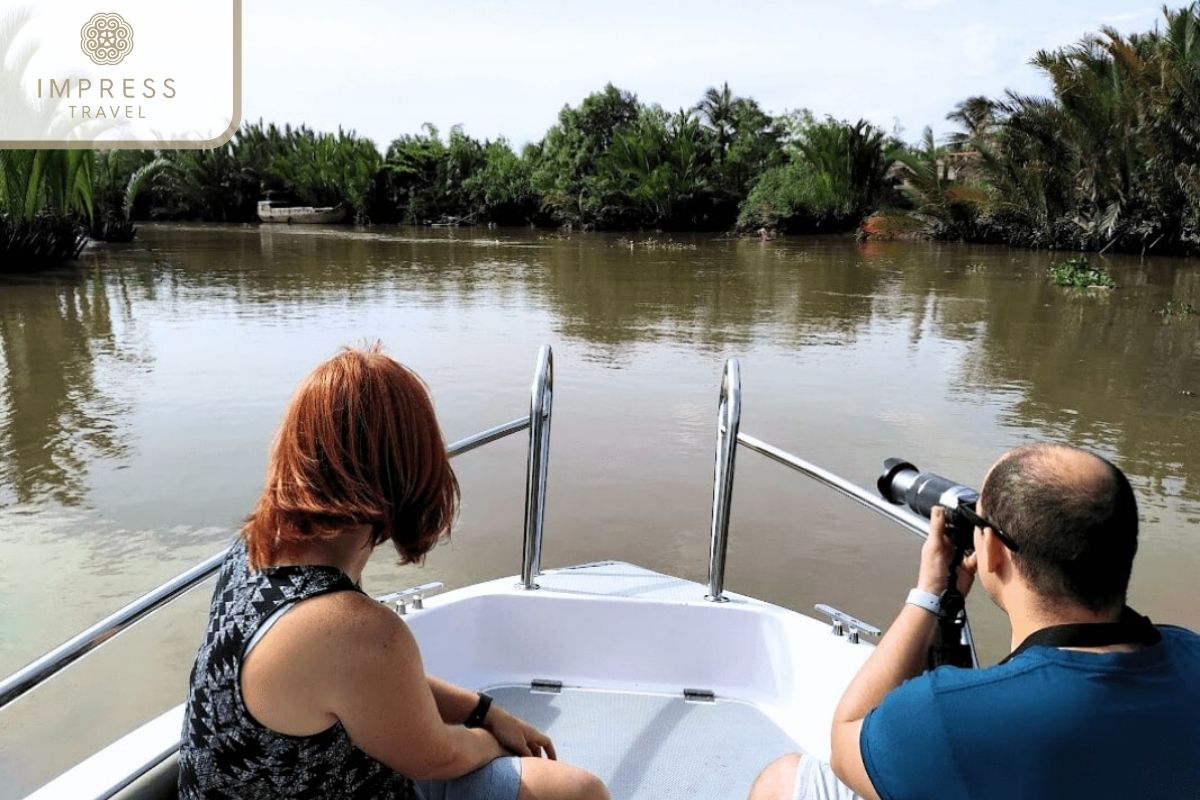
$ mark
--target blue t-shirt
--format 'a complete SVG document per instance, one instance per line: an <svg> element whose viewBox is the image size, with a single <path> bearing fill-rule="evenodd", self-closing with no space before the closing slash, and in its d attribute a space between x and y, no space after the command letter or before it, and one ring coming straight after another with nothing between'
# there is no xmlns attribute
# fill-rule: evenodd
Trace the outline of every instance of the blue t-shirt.
<svg viewBox="0 0 1200 800"><path fill-rule="evenodd" d="M1128 653L1097 653L1035 646L1002 665L980 670L942 667L898 686L864 721L859 744L868 775L882 800L1026 798L1200 798L1200 636L1178 627L1159 626L1162 642Z"/></svg>

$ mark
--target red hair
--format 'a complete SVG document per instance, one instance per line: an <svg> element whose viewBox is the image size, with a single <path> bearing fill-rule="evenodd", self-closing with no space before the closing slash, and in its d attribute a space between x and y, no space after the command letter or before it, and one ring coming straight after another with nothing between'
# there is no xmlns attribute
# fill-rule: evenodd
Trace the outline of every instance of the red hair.
<svg viewBox="0 0 1200 800"><path fill-rule="evenodd" d="M290 401L272 447L264 489L242 529L252 568L268 567L287 547L334 538L350 527L370 525L372 546L391 539L404 563L418 562L449 530L458 508L459 490L426 386L416 374L384 354L377 342L365 349L347 348L319 366L302 381Z"/></svg>

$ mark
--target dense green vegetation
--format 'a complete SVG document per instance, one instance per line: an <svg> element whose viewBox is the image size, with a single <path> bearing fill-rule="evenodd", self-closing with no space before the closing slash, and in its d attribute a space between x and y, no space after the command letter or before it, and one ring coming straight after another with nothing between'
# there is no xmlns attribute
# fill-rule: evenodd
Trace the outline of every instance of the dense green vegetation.
<svg viewBox="0 0 1200 800"><path fill-rule="evenodd" d="M774 116L726 85L707 89L692 107L670 111L611 84L564 109L542 139L517 151L505 140L477 140L456 127L444 135L431 125L393 140L382 155L373 142L352 132L318 133L302 125L248 124L217 150L35 154L10 151L0 161L0 260L7 264L69 257L79 251L82 230L108 242L133 238L136 218L254 222L256 201L271 189L300 205L344 206L359 223L544 225L586 229L730 230L775 233L858 231L866 237L924 236L1058 249L1188 253L1200 251L1200 4L1164 13L1155 31L1125 36L1107 27L1071 46L1037 53L1031 62L1051 80L1052 96L968 97L947 116L959 129L941 142L927 129L920 143L907 145L868 122L821 119L804 110Z"/></svg>
<svg viewBox="0 0 1200 800"><path fill-rule="evenodd" d="M243 126L229 143L215 150L97 152L93 159L97 208L88 225L94 238L117 242L134 236L134 218L255 221L255 204L266 190L278 191L297 205L345 205L356 221L373 223L543 225L583 229L754 230L791 231L850 230L891 190L885 173L897 143L866 122L817 121L807 111L775 118L727 86L708 89L693 107L672 112L640 102L635 95L610 85L563 110L543 139L516 152L506 140L480 141L453 127L445 137L433 125L394 140L381 157L373 143L352 133L320 134L308 128L259 123Z"/></svg>
<svg viewBox="0 0 1200 800"><path fill-rule="evenodd" d="M350 209L357 220L366 221L366 197L382 160L371 141L341 130L334 134L316 132L303 125L297 127L258 123L243 125L231 141L216 149L172 151L161 153L168 163L149 189L155 204L154 216L222 221L255 221L256 204L266 190L284 191L297 205L330 206L342 204Z"/></svg>
<svg viewBox="0 0 1200 800"><path fill-rule="evenodd" d="M906 160L906 191L932 232L939 236L1049 248L1119 250L1153 253L1183 253L1200 251L1200 6L1194 4L1176 11L1164 9L1162 23L1152 32L1125 36L1110 27L1069 47L1037 53L1031 62L1051 80L1052 96L1046 99L1009 93L1002 98L973 97L961 103L950 116L963 130L939 148L927 134L925 146Z"/></svg>
<svg viewBox="0 0 1200 800"><path fill-rule="evenodd" d="M554 225L590 229L727 229L732 225L750 184L768 167L783 161L780 125L752 100L733 95L727 87L709 90L694 108L671 112L641 103L633 94L610 85L584 99L577 107L565 107L542 140L516 153L505 140L478 142L455 127L444 142L430 125L420 134L401 137L391 143L371 194L370 219L416 223L457 222Z"/></svg>
<svg viewBox="0 0 1200 800"><path fill-rule="evenodd" d="M172 164L164 157L126 150L111 150L95 152L93 177L94 211L91 217L90 234L92 238L107 242L127 242L132 240L137 232L134 223L135 207L146 213L143 191Z"/></svg>
<svg viewBox="0 0 1200 800"><path fill-rule="evenodd" d="M797 233L852 229L869 213L895 194L888 176L890 166L902 151L902 146L865 121L851 125L830 119L815 123L809 114L793 117L793 132L785 146L783 162L765 171L752 187L740 211L737 225L741 230L760 229Z"/></svg>
<svg viewBox="0 0 1200 800"><path fill-rule="evenodd" d="M435 126L426 125L420 134L402 136L391 143L371 183L366 200L367 215L373 222L444 223L475 223L522 224L534 205L528 164L518 157L504 141L480 142L466 135L456 126L443 143Z"/></svg>
<svg viewBox="0 0 1200 800"><path fill-rule="evenodd" d="M0 150L0 271L25 271L53 265L76 257L86 241L86 229L79 222L80 217L91 217L93 210L92 175L92 152L79 150Z"/></svg>

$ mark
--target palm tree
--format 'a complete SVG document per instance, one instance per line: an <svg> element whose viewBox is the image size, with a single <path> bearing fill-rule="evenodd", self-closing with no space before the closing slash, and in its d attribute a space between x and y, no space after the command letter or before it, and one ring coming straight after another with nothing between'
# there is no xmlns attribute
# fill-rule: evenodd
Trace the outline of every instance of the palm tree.
<svg viewBox="0 0 1200 800"><path fill-rule="evenodd" d="M136 227L133 223L134 204L140 195L154 184L170 163L161 153L129 150L101 150L96 152L93 185L95 208L92 220L91 237L106 242L131 242L136 234Z"/></svg>
<svg viewBox="0 0 1200 800"><path fill-rule="evenodd" d="M87 226L80 224L78 216L93 217L92 176L93 153L87 150L0 150L0 270L7 271L35 269L53 265L76 258L87 240Z"/></svg>
<svg viewBox="0 0 1200 800"><path fill-rule="evenodd" d="M1200 249L1200 41L1200 3L1177 10L1164 10L1164 24L1148 33L1126 35L1106 27L1070 46L1036 52L1031 63L1050 79L1051 96L1034 97L1010 93L997 100L974 96L960 103L948 118L963 127L948 139L949 149L977 153L969 178L989 199L978 206L981 226L994 238L1025 245L1081 248L1189 251Z"/></svg>
<svg viewBox="0 0 1200 800"><path fill-rule="evenodd" d="M719 90L714 87L708 88L692 110L700 114L706 125L715 135L718 151L718 159L723 158L733 140L737 121L737 98L732 93L726 81Z"/></svg>
<svg viewBox="0 0 1200 800"><path fill-rule="evenodd" d="M861 216L871 211L882 194L888 170L893 161L887 136L882 130L865 120L860 120L853 124L828 119L806 129L796 144L802 158L815 172L828 176L832 191L839 199L845 216Z"/></svg>
<svg viewBox="0 0 1200 800"><path fill-rule="evenodd" d="M947 114L946 119L960 124L964 130L960 132L953 132L947 138L947 146L953 151L969 151L979 144L991 141L997 130L998 124L996 102L984 96L973 96L955 105L955 110Z"/></svg>
<svg viewBox="0 0 1200 800"><path fill-rule="evenodd" d="M949 238L970 238L973 233L972 226L988 197L982 189L952 178L947 148L937 145L931 129L926 126L920 146L899 150L895 155L903 179L902 190L936 235Z"/></svg>
<svg viewBox="0 0 1200 800"><path fill-rule="evenodd" d="M696 224L697 202L711 190L711 175L704 157L704 130L691 110L680 109L676 114L668 115L656 106L645 110L636 123L618 133L603 162L603 174L608 190L625 198L641 223L654 227L668 227Z"/></svg>
<svg viewBox="0 0 1200 800"><path fill-rule="evenodd" d="M86 241L86 228L80 225L78 216L93 217L92 177L93 153L87 150L0 150L0 270L23 270L56 264L76 257ZM6 115L49 131L54 130L54 138L65 136L53 123L53 109L50 105L31 106L21 87L20 79L34 54L31 46L17 51L14 44L20 30L29 20L28 13L19 13L10 17L0 29L0 106Z"/></svg>

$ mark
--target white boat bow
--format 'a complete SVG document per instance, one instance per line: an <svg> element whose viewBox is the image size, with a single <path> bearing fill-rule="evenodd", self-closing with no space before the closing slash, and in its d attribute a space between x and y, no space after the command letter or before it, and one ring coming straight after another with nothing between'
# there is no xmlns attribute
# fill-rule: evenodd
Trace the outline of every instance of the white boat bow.
<svg viewBox="0 0 1200 800"><path fill-rule="evenodd" d="M561 757L598 775L616 798L637 800L724 800L744 796L755 776L773 757L800 748L826 758L833 711L844 687L870 652L871 645L832 635L830 624L750 597L727 592L727 603L706 602L704 585L621 562L602 562L540 573L537 590L524 589L515 575L424 598L419 609L407 607L405 618L420 645L426 670L447 680L489 692L499 704L549 733ZM184 710L181 704L105 749L33 794L30 800L71 797L167 797L155 767L171 775Z"/></svg>
<svg viewBox="0 0 1200 800"><path fill-rule="evenodd" d="M553 363L550 347L540 349L528 414L450 445L452 458L527 429L529 442L521 574L439 593L440 583L403 590L380 597L401 612L419 642L427 671L456 684L489 692L498 703L550 734L561 757L603 778L616 800L728 800L745 796L761 767L785 752L801 749L828 758L832 715L840 696L873 647L860 636L880 634L872 626L827 606L816 606L833 624L723 588L735 459L738 444L810 477L921 536L926 531L924 519L794 455L740 432L740 375L736 360L727 362L720 394L707 586L617 560L544 571L540 568L553 393ZM91 797L145 800L175 797L176 761L184 708L181 704L118 740L30 795L30 800ZM140 619L215 573L221 562L220 553L108 617L0 683L0 707L11 702Z"/></svg>

